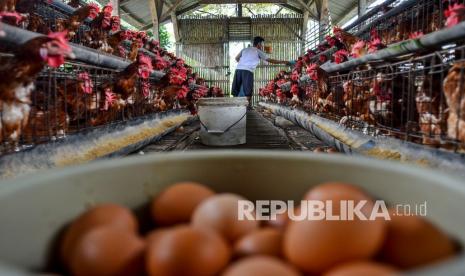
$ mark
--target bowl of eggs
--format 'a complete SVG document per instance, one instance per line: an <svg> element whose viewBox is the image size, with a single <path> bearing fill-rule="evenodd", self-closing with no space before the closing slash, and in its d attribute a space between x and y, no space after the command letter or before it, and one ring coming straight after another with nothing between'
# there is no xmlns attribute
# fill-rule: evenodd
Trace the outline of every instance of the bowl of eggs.
<svg viewBox="0 0 465 276"><path fill-rule="evenodd" d="M269 151L205 151L184 153L158 154L95 162L81 166L47 171L0 183L0 275L63 275L90 276L97 275L198 276L283 276L314 275L334 276L371 275L465 275L465 261L461 248L465 241L465 220L463 214L465 198L465 183L461 179L435 171L389 162L343 156Z"/></svg>

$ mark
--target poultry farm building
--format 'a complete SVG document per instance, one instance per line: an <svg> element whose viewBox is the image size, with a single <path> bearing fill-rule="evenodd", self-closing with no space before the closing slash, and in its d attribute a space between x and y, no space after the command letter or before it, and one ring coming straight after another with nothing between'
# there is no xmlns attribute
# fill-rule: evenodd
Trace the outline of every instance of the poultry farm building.
<svg viewBox="0 0 465 276"><path fill-rule="evenodd" d="M465 2L457 0L187 0L0 0L0 180L12 181L17 178L38 175L51 169L59 169L106 159L122 161L137 159L137 155L165 156L163 152L191 152L202 154L224 154L249 150L276 150L276 155L299 151L304 156L323 155L384 160L452 175L462 180L465 175ZM199 102L206 98L230 98L237 54L258 36L265 38L265 51L274 59L290 62L286 65L276 65L262 61L254 71L253 94L246 115L246 144L218 147L202 144L201 133L208 130L199 117ZM171 26L172 46L161 45L167 24Z"/></svg>

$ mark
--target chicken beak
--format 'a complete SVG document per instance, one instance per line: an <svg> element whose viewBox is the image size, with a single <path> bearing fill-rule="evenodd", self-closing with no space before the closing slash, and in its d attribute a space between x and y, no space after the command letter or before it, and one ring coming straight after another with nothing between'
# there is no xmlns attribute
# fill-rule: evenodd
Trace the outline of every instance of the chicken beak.
<svg viewBox="0 0 465 276"><path fill-rule="evenodd" d="M76 57L76 55L71 51L65 56L69 59L75 59Z"/></svg>

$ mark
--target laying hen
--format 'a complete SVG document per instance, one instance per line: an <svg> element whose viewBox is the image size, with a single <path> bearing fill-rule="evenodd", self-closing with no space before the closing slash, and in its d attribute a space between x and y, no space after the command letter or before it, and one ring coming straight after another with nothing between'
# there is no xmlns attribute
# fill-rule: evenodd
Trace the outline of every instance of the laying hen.
<svg viewBox="0 0 465 276"><path fill-rule="evenodd" d="M446 99L449 110L449 115L447 121L447 133L451 139L455 139L465 144L465 95L463 81L463 73L465 69L465 62L459 62L454 64L450 70L443 83L443 89Z"/></svg>
<svg viewBox="0 0 465 276"><path fill-rule="evenodd" d="M121 46L122 42L126 40L128 36L127 37L127 32L122 30L120 30L115 32L108 37L108 45L109 45L111 49L111 53L114 55L119 56L123 58L126 58L126 51L124 47Z"/></svg>
<svg viewBox="0 0 465 276"><path fill-rule="evenodd" d="M86 32L85 36L86 38L85 42L86 46L93 48L98 49L105 52L111 51L111 47L109 46L107 41L109 32L112 30L112 23L114 19L112 15L113 8L111 2L105 6L99 14L91 21L90 26L90 30Z"/></svg>
<svg viewBox="0 0 465 276"><path fill-rule="evenodd" d="M100 101L100 94L94 92L94 85L88 73L86 72L79 72L77 76L76 80L69 80L66 84L62 86L58 86L58 94L66 101L67 112L70 117L70 122L76 122L84 118L86 113L91 114L95 113L98 108L98 105Z"/></svg>
<svg viewBox="0 0 465 276"><path fill-rule="evenodd" d="M74 8L78 8L81 7L81 1L79 0L71 0L66 4Z"/></svg>
<svg viewBox="0 0 465 276"><path fill-rule="evenodd" d="M4 22L8 24L18 26L20 23L26 19L24 15L21 14L16 11L16 7L17 1L15 0L0 0L0 21Z"/></svg>
<svg viewBox="0 0 465 276"><path fill-rule="evenodd" d="M16 10L16 4L17 0L0 0L0 12L11 12Z"/></svg>
<svg viewBox="0 0 465 276"><path fill-rule="evenodd" d="M14 58L3 60L0 63L0 99L2 102L2 120L4 139L10 142L13 146L17 147L23 128L28 125L28 121L31 101L30 96L31 92L34 88L34 81L46 64L52 67L59 67L64 63L65 57L74 58L72 50L66 39L66 33L52 33L47 36L43 36L37 37L28 41L22 45L16 50Z"/></svg>
<svg viewBox="0 0 465 276"><path fill-rule="evenodd" d="M419 127L423 137L423 144L430 145L441 145L441 135L446 132L446 123L447 119L444 111L445 105L441 103L440 99L441 97L441 78L439 74L432 74L415 78L415 82L417 85L417 92L415 96L416 109L418 113L418 119Z"/></svg>
<svg viewBox="0 0 465 276"><path fill-rule="evenodd" d="M113 92L121 95L123 100L126 100L137 91L137 82L140 78L145 80L148 79L153 70L151 59L147 56L140 54L137 61L131 64L127 67L120 73L118 75L112 89Z"/></svg>
<svg viewBox="0 0 465 276"><path fill-rule="evenodd" d="M84 20L88 18L93 20L99 15L100 9L96 4L92 3L82 7L75 10L72 15L68 18L63 20L58 20L57 25L57 31L61 31L68 30L68 39L71 40L76 34L82 24Z"/></svg>
<svg viewBox="0 0 465 276"><path fill-rule="evenodd" d="M333 30L333 31L335 38L343 44L344 44L346 50L350 50L356 42L360 40L360 38L349 33L338 27L334 27ZM337 49L343 49L341 48L337 47L339 48Z"/></svg>

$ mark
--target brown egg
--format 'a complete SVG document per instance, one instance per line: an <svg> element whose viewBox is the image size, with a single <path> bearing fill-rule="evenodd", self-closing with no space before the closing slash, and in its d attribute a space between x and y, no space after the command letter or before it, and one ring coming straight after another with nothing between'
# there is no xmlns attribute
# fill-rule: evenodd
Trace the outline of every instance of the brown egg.
<svg viewBox="0 0 465 276"><path fill-rule="evenodd" d="M215 232L194 228L190 226L180 226L162 232L149 243L146 254L146 270L150 276L156 276L160 275L167 276L183 276L187 275L194 276L204 276L215 275L221 271L227 264L230 258L230 249L225 240Z"/></svg>
<svg viewBox="0 0 465 276"><path fill-rule="evenodd" d="M228 267L221 275L224 276L297 276L301 275L295 268L279 259L274 257L266 256L252 256L247 258L239 260Z"/></svg>
<svg viewBox="0 0 465 276"><path fill-rule="evenodd" d="M381 254L384 260L400 268L409 269L439 261L451 257L455 252L454 242L444 233L428 221L420 217L414 216L396 216L394 210L390 210L391 220L387 222L387 232L386 239L382 248Z"/></svg>
<svg viewBox="0 0 465 276"><path fill-rule="evenodd" d="M61 255L65 264L69 262L70 255L74 250L75 245L79 238L90 230L98 226L109 225L135 233L138 228L137 220L136 219L130 210L125 207L114 204L103 204L94 207L84 213L71 223L71 225L66 230L61 243Z"/></svg>
<svg viewBox="0 0 465 276"><path fill-rule="evenodd" d="M257 229L259 224L257 220L247 220L249 219L239 220L238 213L238 201L246 199L242 197L232 194L219 194L209 198L200 204L194 212L192 219L192 225L196 227L215 230L230 242L234 242L235 241L244 235Z"/></svg>
<svg viewBox="0 0 465 276"><path fill-rule="evenodd" d="M327 270L333 266L347 261L370 258L375 255L380 248L384 239L385 233L385 223L384 219L371 220L361 220L355 215L353 220L337 220L317 219L297 221L291 221L287 227L284 234L284 253L289 261L305 272L318 274ZM367 202L361 210L362 214L369 218L373 208L373 200L360 189L351 185L342 183L327 183L318 186L309 191L305 197L306 200L332 201L333 207L332 215L341 215L341 210L340 206L342 200L353 200L355 206L362 200L367 200Z"/></svg>
<svg viewBox="0 0 465 276"><path fill-rule="evenodd" d="M244 236L235 243L234 250L234 255L240 257L251 255L267 255L274 256L278 257L282 255L282 231L272 228L262 228L248 234Z"/></svg>
<svg viewBox="0 0 465 276"><path fill-rule="evenodd" d="M151 213L157 225L168 226L181 223L187 223L190 221L192 214L195 209L201 202L214 194L212 190L207 187L195 182L183 182L172 185L164 190L154 198L151 204Z"/></svg>
<svg viewBox="0 0 465 276"><path fill-rule="evenodd" d="M88 231L79 241L76 245L72 256L70 260L70 272L76 276L87 276L118 275L122 276L129 275L140 275L143 271L143 258L145 246L145 242L134 233L123 229L110 226L101 226Z"/></svg>
<svg viewBox="0 0 465 276"><path fill-rule="evenodd" d="M315 153L324 153L325 151L323 148L319 147L316 148L312 151Z"/></svg>
<svg viewBox="0 0 465 276"><path fill-rule="evenodd" d="M150 232L145 236L145 241L146 239L147 244L151 244L150 243L155 241L161 237L170 230L174 228L163 228L161 229L157 229Z"/></svg>
<svg viewBox="0 0 465 276"><path fill-rule="evenodd" d="M372 276L388 276L399 275L399 272L395 268L385 264L378 263L367 261L357 261L343 264L335 267L323 274L323 276L365 276L363 275Z"/></svg>

